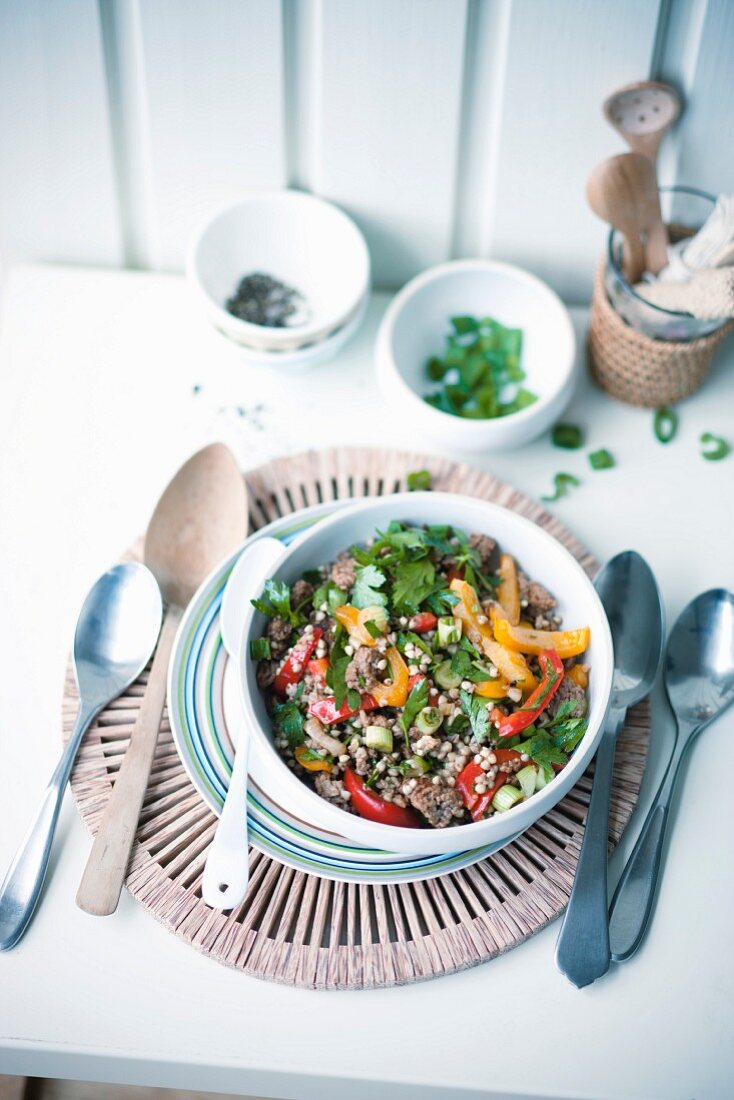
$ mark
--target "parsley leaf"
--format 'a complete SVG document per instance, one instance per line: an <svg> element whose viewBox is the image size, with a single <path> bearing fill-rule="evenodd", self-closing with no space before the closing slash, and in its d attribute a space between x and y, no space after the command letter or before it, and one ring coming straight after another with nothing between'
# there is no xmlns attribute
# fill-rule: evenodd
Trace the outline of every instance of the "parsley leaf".
<svg viewBox="0 0 734 1100"><path fill-rule="evenodd" d="M319 610L325 603L327 612L332 615L337 607L344 605L348 599L348 594L332 581L327 581L318 587L314 592L312 599L313 607Z"/></svg>
<svg viewBox="0 0 734 1100"><path fill-rule="evenodd" d="M528 754L542 770L547 781L552 780L554 773L552 764L565 764L568 760L567 753L557 746L551 734L545 729L535 729L531 737L516 746L517 752Z"/></svg>
<svg viewBox="0 0 734 1100"><path fill-rule="evenodd" d="M427 678L421 678L413 687L407 699L399 719L399 723L405 737L406 744L410 749L409 730L413 724L415 719L422 709L428 704L429 690Z"/></svg>
<svg viewBox="0 0 734 1100"><path fill-rule="evenodd" d="M429 558L422 558L414 561L406 561L399 564L394 573L392 593L392 600L393 610L402 613L415 613L424 599L432 592L435 582L435 567Z"/></svg>
<svg viewBox="0 0 734 1100"><path fill-rule="evenodd" d="M480 743L486 739L490 731L489 711L485 700L480 697L472 695L463 689L460 693L460 704L471 725L474 737Z"/></svg>
<svg viewBox="0 0 734 1100"><path fill-rule="evenodd" d="M339 626L336 633L334 645L332 649L326 674L326 683L334 691L334 704L337 709L341 708L347 696L348 692L345 676L347 667L351 661L351 657L345 653L345 647L348 641L348 636L343 627Z"/></svg>
<svg viewBox="0 0 734 1100"><path fill-rule="evenodd" d="M259 611L269 617L278 617L294 625L302 623L302 617L291 608L291 591L289 586L283 582L278 582L270 579L265 582L263 596L257 599L251 599L252 605Z"/></svg>
<svg viewBox="0 0 734 1100"><path fill-rule="evenodd" d="M290 747L294 748L306 741L303 728L304 722L304 717L298 706L298 701L303 690L303 681L295 695L285 702L275 704L274 711L275 724L288 739Z"/></svg>
<svg viewBox="0 0 734 1100"><path fill-rule="evenodd" d="M397 647L401 653L404 653L407 644L411 644L417 647L430 657L433 656L432 650L426 641L419 635L412 631L407 631L398 633L397 642Z"/></svg>
<svg viewBox="0 0 734 1100"><path fill-rule="evenodd" d="M460 646L451 658L451 671L462 679L477 683L491 678L489 669L478 661L472 658L471 653L466 649Z"/></svg>
<svg viewBox="0 0 734 1100"><path fill-rule="evenodd" d="M385 574L369 563L356 571L356 581L352 593L352 604L360 609L374 605L386 606L387 600L386 594L378 590L385 582Z"/></svg>

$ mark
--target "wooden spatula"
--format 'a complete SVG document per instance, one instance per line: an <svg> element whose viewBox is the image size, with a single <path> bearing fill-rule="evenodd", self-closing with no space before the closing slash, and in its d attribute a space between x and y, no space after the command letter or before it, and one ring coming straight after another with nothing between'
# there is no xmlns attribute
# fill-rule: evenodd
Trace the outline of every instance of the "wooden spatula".
<svg viewBox="0 0 734 1100"><path fill-rule="evenodd" d="M196 453L180 469L161 496L151 519L145 539L145 561L157 580L168 607L140 711L131 735L131 741L116 779L89 856L76 898L79 907L95 915L109 915L117 908L152 763L165 699L168 665L175 636L185 608L208 573L244 541L248 529L245 485L231 452L219 442Z"/></svg>
<svg viewBox="0 0 734 1100"><path fill-rule="evenodd" d="M657 274L667 263L667 232L662 219L655 168L647 156L637 153L627 153L606 159L593 170L587 182L586 194L591 208L597 215L620 232L624 237L623 266L625 277L632 283L637 283L645 270Z"/></svg>

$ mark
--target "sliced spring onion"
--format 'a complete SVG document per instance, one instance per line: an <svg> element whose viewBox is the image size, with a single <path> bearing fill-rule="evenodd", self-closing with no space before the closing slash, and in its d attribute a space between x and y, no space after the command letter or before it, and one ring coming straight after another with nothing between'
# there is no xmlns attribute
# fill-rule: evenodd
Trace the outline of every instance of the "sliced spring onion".
<svg viewBox="0 0 734 1100"><path fill-rule="evenodd" d="M518 802L523 799L523 792L516 787L508 785L503 785L494 795L492 801L493 808L498 812L503 812L508 810Z"/></svg>
<svg viewBox="0 0 734 1100"><path fill-rule="evenodd" d="M731 445L723 438L706 431L700 437L700 442L705 449L701 450L702 457L710 461L718 461L728 456L731 451Z"/></svg>
<svg viewBox="0 0 734 1100"><path fill-rule="evenodd" d="M389 728L373 725L366 727L364 735L364 739L367 746L382 752L392 752L393 748L393 737L392 732Z"/></svg>
<svg viewBox="0 0 734 1100"><path fill-rule="evenodd" d="M409 491L428 490L431 488L432 476L426 468L412 472L407 475L407 487ZM436 362L434 359L432 362Z"/></svg>
<svg viewBox="0 0 734 1100"><path fill-rule="evenodd" d="M254 660L270 659L271 653L270 642L268 638L263 637L250 640L250 657Z"/></svg>
<svg viewBox="0 0 734 1100"><path fill-rule="evenodd" d="M456 617L450 616L438 618L437 628L438 630L438 643L440 647L444 648L451 644L455 644L460 641L462 632L462 621Z"/></svg>
<svg viewBox="0 0 734 1100"><path fill-rule="evenodd" d="M552 443L556 446L565 449L569 449L573 450L581 447L583 442L583 435L582 430L577 426L572 424L558 423L552 430Z"/></svg>
<svg viewBox="0 0 734 1100"><path fill-rule="evenodd" d="M364 622L365 627L373 637L377 637L383 634L387 633L389 625L388 617L385 608L379 605L372 605L360 612L360 620Z"/></svg>
<svg viewBox="0 0 734 1100"><path fill-rule="evenodd" d="M439 686L447 690L458 687L462 681L462 676L454 672L452 669L450 660L446 660L440 664L433 674L434 679Z"/></svg>
<svg viewBox="0 0 734 1100"><path fill-rule="evenodd" d="M536 788L537 768L532 765L527 765L517 772L516 779L520 784L524 797L528 798L535 792Z"/></svg>
<svg viewBox="0 0 734 1100"><path fill-rule="evenodd" d="M436 707L424 707L417 715L415 721L416 727L424 734L432 734L440 727L443 721L443 717Z"/></svg>
<svg viewBox="0 0 734 1100"><path fill-rule="evenodd" d="M561 472L554 475L554 494L542 496L540 499L546 502L554 502L566 495L570 486L577 487L582 483L578 478L571 474Z"/></svg>
<svg viewBox="0 0 734 1100"><path fill-rule="evenodd" d="M589 454L589 462L593 470L600 470L615 467L615 461L611 453L606 449L602 448Z"/></svg>
<svg viewBox="0 0 734 1100"><path fill-rule="evenodd" d="M535 791L540 791L545 785L546 787L548 781L545 776L544 771L542 767L538 767L537 770L535 785Z"/></svg>
<svg viewBox="0 0 734 1100"><path fill-rule="evenodd" d="M672 409L668 407L660 407L655 411L654 420L654 433L656 437L660 442L665 444L671 441L676 434L679 422L677 413Z"/></svg>
<svg viewBox="0 0 734 1100"><path fill-rule="evenodd" d="M422 757L414 754L407 762L411 767L411 768L420 774L426 774L430 769L430 763Z"/></svg>

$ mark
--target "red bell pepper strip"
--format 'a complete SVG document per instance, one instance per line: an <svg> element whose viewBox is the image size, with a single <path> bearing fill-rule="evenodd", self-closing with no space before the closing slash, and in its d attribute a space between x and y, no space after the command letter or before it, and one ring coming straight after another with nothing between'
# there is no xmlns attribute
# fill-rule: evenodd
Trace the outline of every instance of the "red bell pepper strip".
<svg viewBox="0 0 734 1100"><path fill-rule="evenodd" d="M332 725L354 716L361 710L370 711L376 709L378 703L371 694L362 694L360 708L351 708L346 698L341 707L337 709L333 697L321 699L311 703L308 708L308 713L319 720L323 725Z"/></svg>
<svg viewBox="0 0 734 1100"><path fill-rule="evenodd" d="M545 650L539 655L538 659L542 675L542 680L520 709L500 720L498 729L500 737L509 737L518 734L531 725L547 706L557 691L564 677L564 665L555 650Z"/></svg>
<svg viewBox="0 0 734 1100"><path fill-rule="evenodd" d="M471 761L462 770L456 778L455 789L459 791L465 806L471 811L473 807L480 797L474 789L474 783L481 776L486 774L479 764Z"/></svg>
<svg viewBox="0 0 734 1100"><path fill-rule="evenodd" d="M420 634L435 629L438 621L435 614L428 612L422 612L411 618L409 622L409 629L411 629L416 633Z"/></svg>
<svg viewBox="0 0 734 1100"><path fill-rule="evenodd" d="M470 812L474 821L479 821L483 819L490 807L493 798L496 792L508 781L509 777L508 773L499 773L496 781L494 785L491 789L480 796Z"/></svg>
<svg viewBox="0 0 734 1100"><path fill-rule="evenodd" d="M500 773L493 787L488 791L480 795L474 790L474 785L477 779L487 775L481 766L472 761L464 767L456 780L455 787L460 793L465 805L470 812L474 821L482 820L491 803L493 797L496 792L509 778L508 773ZM514 750L498 750L502 752L514 752ZM519 758L520 754L514 753Z"/></svg>
<svg viewBox="0 0 734 1100"><path fill-rule="evenodd" d="M308 661L306 667L309 673L324 682L329 665L329 659L325 657L323 658L313 659L313 658Z"/></svg>
<svg viewBox="0 0 734 1100"><path fill-rule="evenodd" d="M306 665L323 633L321 628L317 627L307 633L303 633L282 664L273 682L274 690L280 694L286 694L286 687L299 682L303 676Z"/></svg>
<svg viewBox="0 0 734 1100"><path fill-rule="evenodd" d="M351 769L345 768L344 783L346 790L350 793L352 805L363 818L383 824L406 828L421 828L421 822L417 814L407 807L401 807L387 801L366 787L361 777Z"/></svg>
<svg viewBox="0 0 734 1100"><path fill-rule="evenodd" d="M495 754L497 764L502 764L522 761L522 756L516 749L510 749L496 748L491 751Z"/></svg>

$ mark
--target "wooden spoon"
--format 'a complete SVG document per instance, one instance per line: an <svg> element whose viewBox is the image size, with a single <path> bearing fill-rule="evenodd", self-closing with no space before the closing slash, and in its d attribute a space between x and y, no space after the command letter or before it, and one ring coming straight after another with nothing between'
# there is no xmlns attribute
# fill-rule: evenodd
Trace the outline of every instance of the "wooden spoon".
<svg viewBox="0 0 734 1100"><path fill-rule="evenodd" d="M667 263L667 232L662 219L656 175L652 162L644 154L628 153L606 159L593 170L587 183L586 196L593 211L620 232L624 236L623 268L625 276L630 283L637 283L646 269L656 275Z"/></svg>
<svg viewBox="0 0 734 1100"><path fill-rule="evenodd" d="M655 164L662 139L679 116L681 109L681 98L671 85L650 81L634 83L620 88L605 100L603 107L605 117L627 142L633 151L645 155Z"/></svg>
<svg viewBox="0 0 734 1100"><path fill-rule="evenodd" d="M155 576L168 607L138 718L134 726L130 743L98 829L76 898L79 907L95 915L109 915L117 907L148 781L166 695L167 674L172 645L185 608L208 573L244 541L247 531L247 509L244 482L231 452L219 442L196 453L179 470L159 500L148 527L145 544L145 562Z"/></svg>

